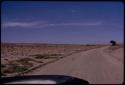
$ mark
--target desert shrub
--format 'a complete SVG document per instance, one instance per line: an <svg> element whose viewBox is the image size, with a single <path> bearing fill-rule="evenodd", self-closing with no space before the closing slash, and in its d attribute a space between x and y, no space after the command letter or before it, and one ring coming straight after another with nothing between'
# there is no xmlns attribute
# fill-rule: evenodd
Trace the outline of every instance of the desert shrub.
<svg viewBox="0 0 125 85"><path fill-rule="evenodd" d="M24 66L17 66L13 67L15 70L15 72L21 72L27 70L28 68Z"/></svg>
<svg viewBox="0 0 125 85"><path fill-rule="evenodd" d="M48 56L61 56L61 54L51 54Z"/></svg>
<svg viewBox="0 0 125 85"><path fill-rule="evenodd" d="M19 66L19 65L14 64L12 65L11 65L6 69L2 72L6 73L10 73L21 72L27 70L27 67L23 66Z"/></svg>
<svg viewBox="0 0 125 85"><path fill-rule="evenodd" d="M49 57L49 55L36 55L35 58L40 59L48 59Z"/></svg>
<svg viewBox="0 0 125 85"><path fill-rule="evenodd" d="M17 61L17 62L22 64L23 65L27 67L30 67L34 65L28 61L30 61L33 59L29 58L23 58L18 60Z"/></svg>
<svg viewBox="0 0 125 85"><path fill-rule="evenodd" d="M47 56L49 57L44 57L44 59L56 58L58 57L53 57Z"/></svg>
<svg viewBox="0 0 125 85"><path fill-rule="evenodd" d="M37 54L35 55L31 55L36 57L34 58L41 59L45 59L54 58L58 58L56 57L62 55L60 54Z"/></svg>
<svg viewBox="0 0 125 85"><path fill-rule="evenodd" d="M41 55L43 56L35 56L36 59L44 59L48 57Z"/></svg>
<svg viewBox="0 0 125 85"><path fill-rule="evenodd" d="M24 58L20 59L20 61L33 61L33 59L29 58Z"/></svg>
<svg viewBox="0 0 125 85"><path fill-rule="evenodd" d="M4 72L2 73L10 73L21 72L26 70L32 66L33 64L28 62L28 58L24 59L26 58L24 58L19 60L14 60L13 62L9 62L8 65L8 67L2 71ZM21 64L23 65L20 65Z"/></svg>

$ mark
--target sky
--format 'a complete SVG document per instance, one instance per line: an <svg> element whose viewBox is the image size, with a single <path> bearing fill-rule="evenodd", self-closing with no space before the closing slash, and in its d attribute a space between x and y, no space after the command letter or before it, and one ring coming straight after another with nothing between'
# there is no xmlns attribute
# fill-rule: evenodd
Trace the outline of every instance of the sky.
<svg viewBox="0 0 125 85"><path fill-rule="evenodd" d="M112 40L114 40L118 42L123 43L124 29L124 4L121 2L91 2L77 1L79 2L57 1L26 1L4 1L3 3L2 1L1 12L1 41L3 42L18 43L52 43L73 44L91 44L95 43L99 44L108 43Z"/></svg>

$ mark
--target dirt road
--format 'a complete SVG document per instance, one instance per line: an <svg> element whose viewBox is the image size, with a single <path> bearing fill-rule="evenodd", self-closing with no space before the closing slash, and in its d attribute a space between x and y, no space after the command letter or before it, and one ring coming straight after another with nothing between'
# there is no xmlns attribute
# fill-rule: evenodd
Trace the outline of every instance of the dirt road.
<svg viewBox="0 0 125 85"><path fill-rule="evenodd" d="M67 57L58 61L47 65L43 67L37 69L27 74L30 75L40 75L45 74L50 75L54 74L58 75L64 75L73 76L87 80L90 84L118 84L123 82L123 60L120 61L118 60L114 57L105 52L104 53L104 49L107 49L107 47L103 47L103 48L94 49L84 52L77 53L73 55ZM122 56L124 55L120 56L118 57L124 57Z"/></svg>

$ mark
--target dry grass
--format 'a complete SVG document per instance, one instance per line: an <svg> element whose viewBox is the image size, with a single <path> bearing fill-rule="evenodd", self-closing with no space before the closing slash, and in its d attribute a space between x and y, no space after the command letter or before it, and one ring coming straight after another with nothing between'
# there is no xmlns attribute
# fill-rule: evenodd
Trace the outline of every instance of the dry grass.
<svg viewBox="0 0 125 85"><path fill-rule="evenodd" d="M20 66L18 63L12 62L14 63L10 63L3 68L2 67L1 71L3 75L8 74L21 72L27 70L28 68L24 66Z"/></svg>
<svg viewBox="0 0 125 85"><path fill-rule="evenodd" d="M96 48L103 47L103 45L80 45L64 44L12 44L2 43L1 46L1 52L2 64L1 69L2 67L2 75L5 75L15 73L22 72L32 67L37 64L42 64L43 62L43 64L49 61L54 59L61 58L61 56L63 56L69 54L73 52L81 51L85 51Z"/></svg>
<svg viewBox="0 0 125 85"><path fill-rule="evenodd" d="M36 58L37 59L44 59L55 58L59 58L57 57L61 56L61 54L36 54L34 55L30 55Z"/></svg>

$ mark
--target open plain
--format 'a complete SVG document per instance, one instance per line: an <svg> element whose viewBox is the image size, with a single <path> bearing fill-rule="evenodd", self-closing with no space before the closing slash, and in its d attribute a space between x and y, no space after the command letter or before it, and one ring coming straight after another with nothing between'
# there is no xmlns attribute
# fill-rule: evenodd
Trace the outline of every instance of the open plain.
<svg viewBox="0 0 125 85"><path fill-rule="evenodd" d="M11 44L3 43L5 44L1 44L1 55L2 67L1 65L2 71L2 75L5 76L24 75L65 75L72 76L87 80L89 82L92 84L116 84L123 83L123 57L124 56L123 49L124 46L122 45L113 46L107 45L82 45L62 44Z"/></svg>

